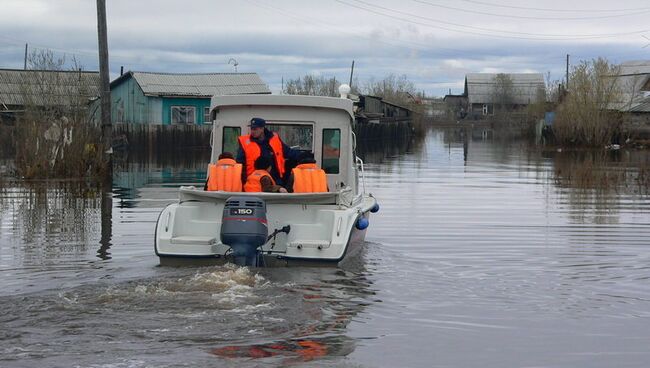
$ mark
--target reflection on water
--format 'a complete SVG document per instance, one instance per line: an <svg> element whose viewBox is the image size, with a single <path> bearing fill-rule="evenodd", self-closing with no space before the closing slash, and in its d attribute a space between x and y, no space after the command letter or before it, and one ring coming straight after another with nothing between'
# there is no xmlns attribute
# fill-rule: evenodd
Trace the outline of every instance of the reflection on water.
<svg viewBox="0 0 650 368"><path fill-rule="evenodd" d="M210 149L197 149L180 152L176 151L159 152L149 155L138 153L119 152L114 158L114 170L113 187L120 206L129 206L134 204L131 200L140 198L140 189L155 185L169 186L176 187L180 185L200 185L206 176L207 166L210 159Z"/></svg>
<svg viewBox="0 0 650 368"><path fill-rule="evenodd" d="M101 226L101 213L102 191L100 187L77 182L50 182L18 183L6 181L1 191L0 204L3 215L2 231L18 245L26 246L13 248L22 253L23 261L40 259L54 261L63 253L80 251L82 253L99 233Z"/></svg>
<svg viewBox="0 0 650 368"><path fill-rule="evenodd" d="M230 266L202 268L159 268L153 249L154 224L162 208L177 198L178 185L202 185L209 156L208 150L143 157L117 155L112 189L76 181L24 182L5 178L0 181L0 330L0 366L166 367L185 366L409 366L492 367L515 366L643 366L649 361L650 275L650 201L647 182L648 153L644 151L596 152L542 152L524 142L504 142L457 130L432 130L426 136L388 141L358 141L358 151L366 163L366 187L378 198L382 210L372 218L363 254L339 268L274 268L255 270Z"/></svg>
<svg viewBox="0 0 650 368"><path fill-rule="evenodd" d="M648 194L647 169L650 165L650 152L637 150L618 150L614 151L598 150L596 151L572 151L548 152L544 155L553 159L556 182L559 186L585 190L592 190L602 192L623 192L633 194Z"/></svg>

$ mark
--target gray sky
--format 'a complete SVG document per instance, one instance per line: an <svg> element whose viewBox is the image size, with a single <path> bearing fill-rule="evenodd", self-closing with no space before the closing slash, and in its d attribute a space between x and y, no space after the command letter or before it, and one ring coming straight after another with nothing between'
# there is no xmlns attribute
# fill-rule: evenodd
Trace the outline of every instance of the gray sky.
<svg viewBox="0 0 650 368"><path fill-rule="evenodd" d="M258 72L274 92L280 91L281 80L302 76L308 73L348 81L351 62L355 59L355 74L362 84L370 78L381 79L390 73L405 75L429 95L444 95L450 88L453 93L461 93L464 75L469 72L550 72L553 80L564 76L566 53L571 54L571 63L602 56L613 62L631 60L650 60L650 2L643 0L604 1L458 0L319 0L241 0L237 1L207 0L168 1L160 0L107 0L107 6L111 78L118 76L121 65L126 70L166 72L232 72L235 68L227 63L232 57L238 61L239 72ZM87 70L97 70L96 2L92 0L1 0L2 20L0 24L0 68L23 68L24 44L29 43L31 49L48 48L69 59L74 55Z"/></svg>

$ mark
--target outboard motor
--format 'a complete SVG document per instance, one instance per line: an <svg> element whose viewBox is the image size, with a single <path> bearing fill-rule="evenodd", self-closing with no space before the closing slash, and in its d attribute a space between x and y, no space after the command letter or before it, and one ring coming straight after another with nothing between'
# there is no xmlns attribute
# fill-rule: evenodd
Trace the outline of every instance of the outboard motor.
<svg viewBox="0 0 650 368"><path fill-rule="evenodd" d="M265 202L261 199L256 197L240 196L234 196L227 199L224 207L222 221L220 236L221 242L229 246L233 252L234 262L239 265L246 266L259 266L259 248L267 242L268 230L266 215L266 207Z"/></svg>

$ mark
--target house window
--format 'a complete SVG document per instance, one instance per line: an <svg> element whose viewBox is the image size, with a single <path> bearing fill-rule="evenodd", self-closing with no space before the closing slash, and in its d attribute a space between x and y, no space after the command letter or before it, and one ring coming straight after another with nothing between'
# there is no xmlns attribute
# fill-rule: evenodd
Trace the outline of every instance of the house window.
<svg viewBox="0 0 650 368"><path fill-rule="evenodd" d="M493 105L491 104L483 104L482 111L483 115L492 115L493 113Z"/></svg>
<svg viewBox="0 0 650 368"><path fill-rule="evenodd" d="M321 166L324 171L329 174L339 174L340 146L341 133L340 129L323 129L322 154L322 162Z"/></svg>
<svg viewBox="0 0 650 368"><path fill-rule="evenodd" d="M204 111L203 122L206 123L211 123L210 112L210 108L208 107L204 107Z"/></svg>
<svg viewBox="0 0 650 368"><path fill-rule="evenodd" d="M172 124L195 124L195 107L191 106L171 106L171 120Z"/></svg>

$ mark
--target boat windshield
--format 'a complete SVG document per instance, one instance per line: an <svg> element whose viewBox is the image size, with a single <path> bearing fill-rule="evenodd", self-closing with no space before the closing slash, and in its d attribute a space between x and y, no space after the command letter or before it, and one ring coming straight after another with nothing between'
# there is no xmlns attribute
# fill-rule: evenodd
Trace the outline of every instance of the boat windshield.
<svg viewBox="0 0 650 368"><path fill-rule="evenodd" d="M291 124L273 123L271 124L267 124L267 128L271 131L276 132L284 143L293 148L305 151L313 151L313 125L297 124Z"/></svg>

